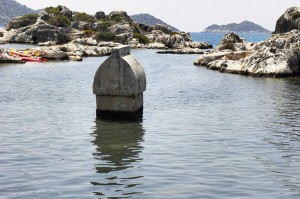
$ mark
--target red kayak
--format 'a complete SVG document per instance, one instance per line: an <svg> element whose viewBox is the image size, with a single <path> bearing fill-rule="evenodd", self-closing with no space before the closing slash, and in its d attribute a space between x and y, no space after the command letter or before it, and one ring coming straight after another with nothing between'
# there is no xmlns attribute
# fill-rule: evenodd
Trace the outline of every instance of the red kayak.
<svg viewBox="0 0 300 199"><path fill-rule="evenodd" d="M22 61L23 60L27 62L43 62L48 61L44 58L36 57L22 57Z"/></svg>

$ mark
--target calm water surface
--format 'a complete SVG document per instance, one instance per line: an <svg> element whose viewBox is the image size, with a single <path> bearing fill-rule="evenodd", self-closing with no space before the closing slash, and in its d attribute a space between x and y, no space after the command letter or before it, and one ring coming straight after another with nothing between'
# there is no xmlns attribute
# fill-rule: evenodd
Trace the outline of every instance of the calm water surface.
<svg viewBox="0 0 300 199"><path fill-rule="evenodd" d="M190 33L193 40L194 41L204 42L204 41L209 43L213 45L215 47L219 44L226 33L199 33L193 32L195 33ZM237 33L240 37L245 39L248 42L258 42L263 41L267 39L271 36L271 34L265 33Z"/></svg>
<svg viewBox="0 0 300 199"><path fill-rule="evenodd" d="M22 65L0 65L0 198L10 199L57 198L186 198L234 199L249 198L295 199L300 197L300 79L278 79L249 77L229 74L225 74L192 65L196 55L157 55L154 50L133 50L132 52L144 66L147 77L147 90L144 95L144 115L142 123L126 123L95 121L95 97L92 93L92 84L95 71L106 58L87 58L82 62L27 63Z"/></svg>

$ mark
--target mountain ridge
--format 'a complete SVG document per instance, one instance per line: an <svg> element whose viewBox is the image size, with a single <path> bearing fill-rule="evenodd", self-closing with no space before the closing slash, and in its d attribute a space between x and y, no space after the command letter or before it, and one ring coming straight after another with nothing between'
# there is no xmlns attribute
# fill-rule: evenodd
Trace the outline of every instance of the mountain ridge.
<svg viewBox="0 0 300 199"><path fill-rule="evenodd" d="M254 23L246 20L238 24L236 23L231 23L224 25L220 25L214 24L209 26L202 31L203 32L218 32L223 33L228 32L247 33L270 33L272 32L268 30L259 25Z"/></svg>
<svg viewBox="0 0 300 199"><path fill-rule="evenodd" d="M153 26L157 24L165 25L165 26L169 27L174 31L178 32L179 30L176 28L168 24L160 19L157 18L152 15L151 15L147 13L140 13L142 14L138 14L132 15L130 16L132 20L136 22L137 23L139 23L144 24L149 26Z"/></svg>
<svg viewBox="0 0 300 199"><path fill-rule="evenodd" d="M19 16L32 13L36 13L38 12L26 6L21 4L14 0L1 0L0 5L0 26L2 27L6 26L6 25L11 19L16 17Z"/></svg>

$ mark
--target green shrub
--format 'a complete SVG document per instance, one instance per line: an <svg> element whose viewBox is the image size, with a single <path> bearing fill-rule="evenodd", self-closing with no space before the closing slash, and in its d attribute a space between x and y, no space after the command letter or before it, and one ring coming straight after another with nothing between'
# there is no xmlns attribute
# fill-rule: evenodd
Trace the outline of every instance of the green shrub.
<svg viewBox="0 0 300 199"><path fill-rule="evenodd" d="M93 16L85 13L77 13L74 17L74 21L82 21L91 22L95 22L96 20Z"/></svg>
<svg viewBox="0 0 300 199"><path fill-rule="evenodd" d="M122 20L122 16L120 15L115 15L111 17L111 21L112 20L116 22L121 22Z"/></svg>
<svg viewBox="0 0 300 199"><path fill-rule="evenodd" d="M96 31L101 32L108 32L108 28L112 25L114 24L114 22L108 21L104 21L100 23L97 25L97 27Z"/></svg>
<svg viewBox="0 0 300 199"><path fill-rule="evenodd" d="M116 41L118 40L118 36L117 38L116 34L109 32L100 32L96 34L95 37L95 38L97 42L102 41Z"/></svg>
<svg viewBox="0 0 300 199"><path fill-rule="evenodd" d="M63 6L51 7L53 6L45 8L45 11L50 14L55 14L56 15L60 14L63 8L61 7Z"/></svg>
<svg viewBox="0 0 300 199"><path fill-rule="evenodd" d="M71 22L68 17L61 15L56 15L56 16L48 20L47 23L48 23L52 25L59 27L67 27L71 25Z"/></svg>
<svg viewBox="0 0 300 199"><path fill-rule="evenodd" d="M133 38L135 38L139 40L139 43L146 44L148 44L150 42L148 38L144 35L140 33L134 33L133 36Z"/></svg>
<svg viewBox="0 0 300 199"><path fill-rule="evenodd" d="M37 20L38 16L38 14L27 14L21 17L22 20L26 19L33 20Z"/></svg>

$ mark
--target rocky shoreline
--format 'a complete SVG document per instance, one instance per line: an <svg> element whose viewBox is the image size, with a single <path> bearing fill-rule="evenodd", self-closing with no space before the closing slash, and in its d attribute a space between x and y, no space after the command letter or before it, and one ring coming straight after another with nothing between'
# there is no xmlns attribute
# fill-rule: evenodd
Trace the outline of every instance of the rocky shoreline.
<svg viewBox="0 0 300 199"><path fill-rule="evenodd" d="M246 42L234 33L229 33L225 35L220 44L215 49L200 56L194 61L194 65L200 66L204 66L212 70L217 70L221 72L235 73L239 74L260 76L275 77L282 77L299 76L300 74L300 15L300 7L291 7L278 19L274 33L268 40L257 43L252 43Z"/></svg>
<svg viewBox="0 0 300 199"><path fill-rule="evenodd" d="M49 7L43 10L38 14L27 15L18 17L10 21L6 27L6 31L2 31L0 35L0 43L21 43L36 44L41 47L29 49L23 49L20 51L32 51L37 50L43 52L43 58L50 60L68 60L81 61L83 57L92 56L103 56L110 55L112 48L121 45L128 45L134 48L159 49L165 49L180 50L192 53L213 47L205 42L193 42L189 33L183 32L174 32L168 27L159 24L152 26L134 23L125 11L114 11L107 15L103 12L99 11L94 15L89 15L85 13L75 12L70 10L66 7L62 6L57 7ZM16 57L11 56L13 61Z"/></svg>
<svg viewBox="0 0 300 199"><path fill-rule="evenodd" d="M39 52L41 59L54 60L63 60L82 61L83 57L94 56L94 57L111 55L112 48L121 45L128 45L134 48L159 49L157 53L166 54L201 54L194 62L194 65L207 67L209 69L216 70L223 72L260 76L277 77L287 77L300 75L300 7L295 7L289 8L277 21L275 30L271 37L264 41L256 43L247 42L234 33L230 33L226 34L218 46L214 49L206 42L193 42L189 33L181 32L172 32L171 29L162 25L149 26L134 23L124 11L113 12L108 15L102 12L98 12L93 16L82 13L74 12L65 7L60 7L54 8L50 7L45 9L35 16L19 17L9 22L5 31L0 31L0 43L26 43L39 45L39 47L27 49L23 49L13 54L9 50L1 49L0 63L24 63L24 58L16 56L25 52ZM68 20L69 24L57 24L50 20L60 17Z"/></svg>

